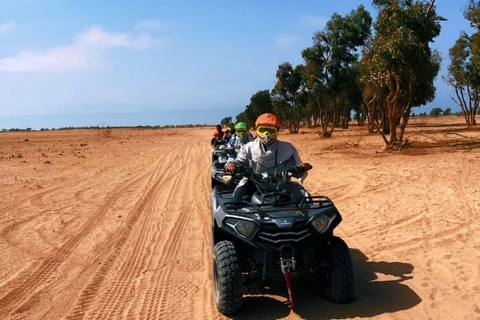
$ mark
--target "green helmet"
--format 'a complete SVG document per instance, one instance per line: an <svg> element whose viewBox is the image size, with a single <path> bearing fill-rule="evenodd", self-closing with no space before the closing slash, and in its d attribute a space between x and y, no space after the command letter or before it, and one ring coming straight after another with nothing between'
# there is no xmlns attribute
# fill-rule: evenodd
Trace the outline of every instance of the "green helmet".
<svg viewBox="0 0 480 320"><path fill-rule="evenodd" d="M247 124L244 122L240 122L236 124L235 128L236 130L241 129L246 129L248 130Z"/></svg>
<svg viewBox="0 0 480 320"><path fill-rule="evenodd" d="M243 122L238 122L240 123L237 123L235 128L236 128L237 137L241 140L243 140L247 138L248 137L247 132L248 134L248 128L247 124Z"/></svg>

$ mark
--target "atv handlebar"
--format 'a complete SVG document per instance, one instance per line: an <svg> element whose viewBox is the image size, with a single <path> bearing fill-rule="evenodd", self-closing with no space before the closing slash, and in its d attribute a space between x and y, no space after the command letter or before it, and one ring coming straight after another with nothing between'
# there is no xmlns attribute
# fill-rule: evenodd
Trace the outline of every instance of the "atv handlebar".
<svg viewBox="0 0 480 320"><path fill-rule="evenodd" d="M233 174L235 178L240 179L245 176L247 176L256 180L267 180L270 178L264 178L262 175L253 173L252 168L245 166L235 165L235 170ZM299 165L294 165L276 175L280 177L285 180L288 180L292 176L297 176L301 174L305 171L303 167ZM224 170L225 174L231 174L226 170Z"/></svg>

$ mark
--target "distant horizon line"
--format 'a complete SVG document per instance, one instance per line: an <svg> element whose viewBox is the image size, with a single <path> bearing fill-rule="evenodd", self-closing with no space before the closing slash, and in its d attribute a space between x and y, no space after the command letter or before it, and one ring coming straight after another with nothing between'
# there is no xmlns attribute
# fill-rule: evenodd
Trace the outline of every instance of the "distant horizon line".
<svg viewBox="0 0 480 320"><path fill-rule="evenodd" d="M7 128L30 128L37 130L44 128L89 127L98 127L102 126L119 127L154 126L179 125L214 125L219 124L223 118L231 116L234 120L237 115L244 111L245 107L240 108L218 109L220 108L201 109L177 110L158 110L142 111L97 113L45 114L0 116L0 129Z"/></svg>

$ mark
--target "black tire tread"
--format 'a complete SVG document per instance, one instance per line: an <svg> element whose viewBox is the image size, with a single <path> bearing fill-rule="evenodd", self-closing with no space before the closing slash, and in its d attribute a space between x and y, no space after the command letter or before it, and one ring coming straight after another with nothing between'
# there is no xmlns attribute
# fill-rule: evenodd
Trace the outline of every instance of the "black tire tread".
<svg viewBox="0 0 480 320"><path fill-rule="evenodd" d="M242 279L242 272L237 253L234 244L230 241L224 240L226 241L221 241L215 244L214 249L214 254L216 258L219 288L218 297L217 308L221 313L226 315L236 313L241 307L243 298L242 287L243 282Z"/></svg>
<svg viewBox="0 0 480 320"><path fill-rule="evenodd" d="M341 238L336 237L332 237L330 241L329 250L332 274L331 272L331 284L329 292L327 294L327 299L333 302L344 304L353 302L356 298L355 287L355 274L353 264L348 246Z"/></svg>

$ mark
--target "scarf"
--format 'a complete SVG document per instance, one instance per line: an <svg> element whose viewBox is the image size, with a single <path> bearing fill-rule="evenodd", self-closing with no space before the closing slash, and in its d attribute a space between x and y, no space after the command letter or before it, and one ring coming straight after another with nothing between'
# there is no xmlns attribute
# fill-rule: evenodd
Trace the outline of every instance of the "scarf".
<svg viewBox="0 0 480 320"><path fill-rule="evenodd" d="M265 146L261 140L257 138L256 140L252 142L255 146L251 149L252 151L252 160L256 163L261 167L266 168L272 168L294 156L295 160L297 160L295 156L296 152L294 148L288 143L281 141L276 140L269 145Z"/></svg>

